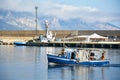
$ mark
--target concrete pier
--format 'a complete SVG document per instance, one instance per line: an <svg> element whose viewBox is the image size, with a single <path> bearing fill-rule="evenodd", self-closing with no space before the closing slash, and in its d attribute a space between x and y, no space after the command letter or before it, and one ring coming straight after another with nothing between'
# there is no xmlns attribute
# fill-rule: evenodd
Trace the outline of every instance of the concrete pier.
<svg viewBox="0 0 120 80"><path fill-rule="evenodd" d="M28 46L37 46L50 47L73 47L86 48L108 48L111 49L109 48L114 49L120 49L120 42L43 42L45 43L39 42L29 42L25 45Z"/></svg>

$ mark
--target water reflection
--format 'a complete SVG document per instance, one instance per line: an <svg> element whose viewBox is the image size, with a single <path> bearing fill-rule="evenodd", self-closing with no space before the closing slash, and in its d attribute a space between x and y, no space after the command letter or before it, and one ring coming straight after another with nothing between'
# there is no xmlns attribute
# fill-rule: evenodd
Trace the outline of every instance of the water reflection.
<svg viewBox="0 0 120 80"><path fill-rule="evenodd" d="M57 65L49 65L48 67L47 55L45 54L58 54L60 53L62 48L50 47L35 47L17 46L0 46L0 80L119 80L120 78L119 73L120 75L120 66L111 66L99 67L81 66L75 65L75 66ZM120 50L108 49L108 53L111 60L110 61L111 64L115 64L119 65L120 63Z"/></svg>
<svg viewBox="0 0 120 80"><path fill-rule="evenodd" d="M95 67L81 66L63 66L57 65L55 66L49 66L48 71L48 76L49 74L48 78L50 78L47 80L99 80L97 79L102 80L107 80L110 78L106 79L108 78L105 78L106 74L104 70L106 68L102 67Z"/></svg>
<svg viewBox="0 0 120 80"><path fill-rule="evenodd" d="M79 79L84 80L89 80L88 77L88 72L89 68L85 67L75 66L68 66L70 67L66 66L60 66L62 67L58 66L54 67L56 66L52 67L49 67L48 72L49 70L49 74L48 74L49 76L49 80L54 79L55 80L59 80L57 79L62 80L81 80ZM60 74L58 76L54 76L54 72L56 74Z"/></svg>
<svg viewBox="0 0 120 80"><path fill-rule="evenodd" d="M47 64L48 64L47 61L48 63L47 58L45 51L46 51L45 48L37 47L35 49L35 79L38 78L36 79L47 80L47 71L48 67Z"/></svg>
<svg viewBox="0 0 120 80"><path fill-rule="evenodd" d="M102 66L101 71L102 80L106 79L104 77L105 74L104 73L104 68Z"/></svg>

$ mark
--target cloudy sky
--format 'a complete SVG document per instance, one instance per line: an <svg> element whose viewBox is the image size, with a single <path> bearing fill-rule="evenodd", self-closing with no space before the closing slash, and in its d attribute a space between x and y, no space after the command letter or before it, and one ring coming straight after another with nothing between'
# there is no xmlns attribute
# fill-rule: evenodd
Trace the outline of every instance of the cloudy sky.
<svg viewBox="0 0 120 80"><path fill-rule="evenodd" d="M35 9L34 10L34 6L38 6L39 15L43 15L54 16L58 18L61 18L66 20L74 18L80 18L86 21L91 22L99 21L104 22L110 22L118 26L120 26L120 7L119 3L120 5L120 0L0 0L0 7L1 9L5 9L17 11L23 11L21 12L25 11L34 13Z"/></svg>

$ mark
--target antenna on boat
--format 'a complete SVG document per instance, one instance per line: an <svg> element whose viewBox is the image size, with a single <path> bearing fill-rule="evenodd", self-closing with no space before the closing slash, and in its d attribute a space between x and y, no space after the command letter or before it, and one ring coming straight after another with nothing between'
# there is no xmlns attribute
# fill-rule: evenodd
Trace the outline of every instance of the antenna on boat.
<svg viewBox="0 0 120 80"><path fill-rule="evenodd" d="M48 29L49 25L48 20L45 20L45 23L46 33L45 37L46 36L47 39L48 37Z"/></svg>
<svg viewBox="0 0 120 80"><path fill-rule="evenodd" d="M37 33L38 21L38 15L37 14L38 6L35 6L35 10L36 18L35 20L36 24L36 37L38 33L38 31Z"/></svg>

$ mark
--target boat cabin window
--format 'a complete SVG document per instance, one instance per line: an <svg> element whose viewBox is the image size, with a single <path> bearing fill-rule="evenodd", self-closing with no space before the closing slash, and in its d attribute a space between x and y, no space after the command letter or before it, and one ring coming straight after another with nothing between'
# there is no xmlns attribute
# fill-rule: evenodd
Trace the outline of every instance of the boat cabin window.
<svg viewBox="0 0 120 80"><path fill-rule="evenodd" d="M72 52L71 55L71 59L75 59L76 57L76 56L75 52Z"/></svg>
<svg viewBox="0 0 120 80"><path fill-rule="evenodd" d="M76 52L74 51L68 51L64 53L64 56L68 59L76 59Z"/></svg>
<svg viewBox="0 0 120 80"><path fill-rule="evenodd" d="M62 49L61 52L62 53L57 55L59 56L63 56L62 57L66 54L64 54L64 49Z"/></svg>

